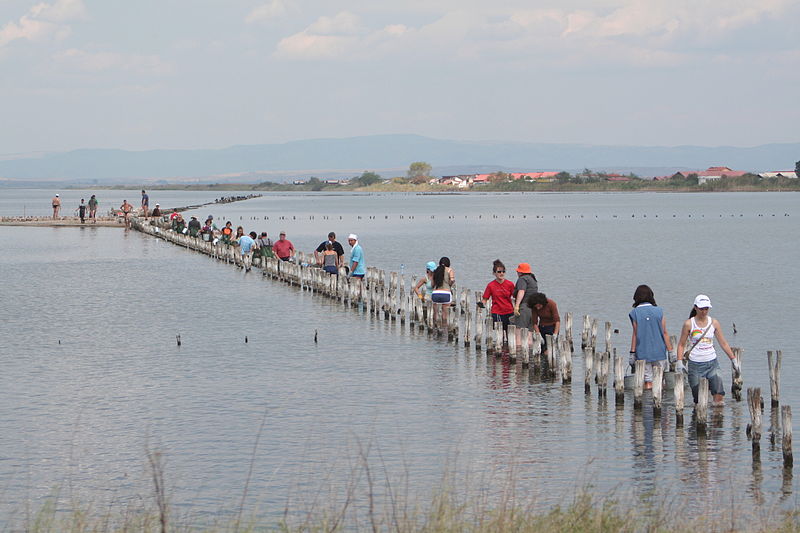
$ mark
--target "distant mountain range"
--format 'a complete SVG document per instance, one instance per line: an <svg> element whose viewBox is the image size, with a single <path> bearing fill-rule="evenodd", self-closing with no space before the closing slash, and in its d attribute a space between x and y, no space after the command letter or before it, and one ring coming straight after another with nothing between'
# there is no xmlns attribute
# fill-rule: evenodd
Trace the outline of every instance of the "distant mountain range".
<svg viewBox="0 0 800 533"><path fill-rule="evenodd" d="M0 160L0 184L17 181L90 183L99 184L194 181L255 182L267 180L280 181L296 177L357 175L363 170L375 170L387 177L401 175L412 161L427 161L441 174L501 170L598 170L635 171L643 176L664 174L683 169L699 169L722 165L741 170L760 171L794 168L794 162L800 159L800 143L770 144L747 148L686 146L656 147L441 140L415 135L374 135L353 138L304 140L277 144L234 146L222 149L129 151L114 149L84 149L32 157Z"/></svg>

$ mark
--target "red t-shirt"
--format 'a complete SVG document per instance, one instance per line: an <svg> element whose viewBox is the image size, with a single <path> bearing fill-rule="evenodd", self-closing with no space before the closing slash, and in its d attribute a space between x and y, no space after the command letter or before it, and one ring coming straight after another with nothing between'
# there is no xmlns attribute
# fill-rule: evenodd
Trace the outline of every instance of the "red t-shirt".
<svg viewBox="0 0 800 533"><path fill-rule="evenodd" d="M511 298L515 290L515 285L512 281L505 279L501 284L496 280L492 280L486 287L483 294L483 299L489 299L491 296L491 313L498 314L513 314L514 308Z"/></svg>
<svg viewBox="0 0 800 533"><path fill-rule="evenodd" d="M291 252L294 248L292 244L287 238L283 240L278 240L273 243L273 252L280 258L284 258L290 256Z"/></svg>

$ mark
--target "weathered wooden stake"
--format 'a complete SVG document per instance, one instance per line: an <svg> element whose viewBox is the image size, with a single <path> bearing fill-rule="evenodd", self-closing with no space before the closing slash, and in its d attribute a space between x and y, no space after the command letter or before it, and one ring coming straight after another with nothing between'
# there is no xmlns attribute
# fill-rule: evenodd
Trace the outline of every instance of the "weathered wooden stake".
<svg viewBox="0 0 800 533"><path fill-rule="evenodd" d="M520 328L520 337L521 345L519 348L522 360L523 367L529 366L530 360L530 336L528 328Z"/></svg>
<svg viewBox="0 0 800 533"><path fill-rule="evenodd" d="M581 349L585 350L588 344L589 340L589 335L590 329L591 319L589 315L583 315L583 320L581 338Z"/></svg>
<svg viewBox="0 0 800 533"><path fill-rule="evenodd" d="M512 324L507 326L507 337L509 357L512 363L516 361L516 326Z"/></svg>
<svg viewBox="0 0 800 533"><path fill-rule="evenodd" d="M776 407L780 402L779 394L780 396L780 374L782 354L782 350L777 350L775 353L775 357L773 360L773 351L767 351L769 370L771 398L771 404Z"/></svg>
<svg viewBox="0 0 800 533"><path fill-rule="evenodd" d="M652 370L653 374L652 379L652 391L654 415L660 415L662 404L663 378L663 368L659 365L654 365Z"/></svg>
<svg viewBox="0 0 800 533"><path fill-rule="evenodd" d="M684 385L685 381L683 372L677 372L675 376L673 394L674 392L676 417L676 427L683 427L684 409L684 397L685 389Z"/></svg>
<svg viewBox="0 0 800 533"><path fill-rule="evenodd" d="M761 389L748 387L747 394L748 407L751 415L751 423L747 425L747 434L752 440L752 445L754 449L760 448L760 440L762 431L761 394Z"/></svg>
<svg viewBox="0 0 800 533"><path fill-rule="evenodd" d="M791 406L785 405L781 407L782 444L782 447L784 463L784 467L793 467L792 436L792 421Z"/></svg>
<svg viewBox="0 0 800 533"><path fill-rule="evenodd" d="M565 337L568 341L569 345L569 349L571 353L574 353L573 334L573 316L571 312L567 312L565 315L565 320L564 331Z"/></svg>
<svg viewBox="0 0 800 533"><path fill-rule="evenodd" d="M585 393L589 394L591 390L591 383L593 379L594 349L590 346L586 346L584 350L584 385Z"/></svg>
<svg viewBox="0 0 800 533"><path fill-rule="evenodd" d="M701 378L700 380L698 394L698 402L695 408L697 431L705 432L707 426L708 414L709 386L707 378Z"/></svg>
<svg viewBox="0 0 800 533"><path fill-rule="evenodd" d="M741 371L742 348L734 347L732 349L737 366L740 370L738 372L734 369L732 373L732 395L736 401L742 401L742 395L743 379Z"/></svg>
<svg viewBox="0 0 800 533"><path fill-rule="evenodd" d="M634 409L641 409L642 405L642 399L644 388L644 384L645 360L637 360L635 365L634 380Z"/></svg>
<svg viewBox="0 0 800 533"><path fill-rule="evenodd" d="M624 358L619 356L615 347L613 351L614 357L614 380L615 398L618 405L624 405L624 384L625 368L626 362Z"/></svg>

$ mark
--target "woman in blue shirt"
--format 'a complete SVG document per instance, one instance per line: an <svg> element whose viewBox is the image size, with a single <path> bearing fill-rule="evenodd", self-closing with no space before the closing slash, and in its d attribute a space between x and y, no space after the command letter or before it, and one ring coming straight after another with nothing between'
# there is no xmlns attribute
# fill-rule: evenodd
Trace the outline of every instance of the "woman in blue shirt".
<svg viewBox="0 0 800 533"><path fill-rule="evenodd" d="M667 362L667 351L671 349L670 341L663 310L657 306L652 289L646 285L641 285L636 288L633 298L634 302L633 309L629 314L633 329L632 334L630 354L631 365L635 360L645 360L645 389L652 388L653 367L657 365L665 369Z"/></svg>

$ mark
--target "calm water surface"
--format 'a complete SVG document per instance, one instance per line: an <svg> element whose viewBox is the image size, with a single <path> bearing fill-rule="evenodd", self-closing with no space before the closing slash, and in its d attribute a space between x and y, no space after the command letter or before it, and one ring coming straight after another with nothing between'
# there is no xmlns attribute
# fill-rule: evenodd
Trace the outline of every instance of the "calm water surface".
<svg viewBox="0 0 800 533"><path fill-rule="evenodd" d="M743 514L795 506L798 483L782 467L780 450L763 442L760 465L753 463L744 428L750 418L745 405L732 400L713 418L708 437L698 439L690 425L676 429L671 408L658 420L648 408L635 415L629 401L623 410L584 392L580 378L571 386L547 383L499 360L342 309L330 302L141 235L114 228L0 228L2 283L0 317L0 514L6 523L24 521L26 508L39 506L55 492L90 503L133 502L149 498L145 449L163 450L173 502L192 513L235 509L241 497L260 423L266 421L253 464L247 509L278 513L288 501L300 507L345 485L363 449L372 468L397 480L408 479L410 496L424 499L446 470L461 478L467 491L495 493L513 471L520 500L552 506L584 486L646 504L679 497L691 509L724 516L734 502ZM627 314L636 284L650 283L675 335L697 292L707 293L732 345L744 347L745 386L760 386L768 394L766 349L784 350L782 403L797 406L798 300L795 282L799 275L797 194L639 194L531 194L449 196L385 195L276 195L199 211L260 232L285 230L298 249L311 251L331 229L343 240L350 231L359 233L369 265L421 275L426 261L449 255L461 285L480 290L491 278L491 261L499 256L510 268L523 260L532 263L541 289L577 318L585 312L615 325L614 347L625 352L631 342ZM187 194L161 205L195 203ZM575 356L575 377L582 375L582 357ZM728 391L730 383L729 365L722 365ZM769 405L765 414L765 433L770 425Z"/></svg>

